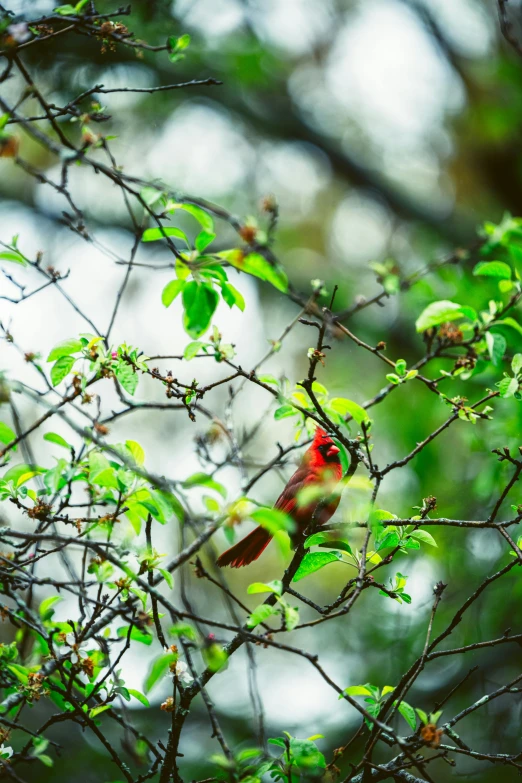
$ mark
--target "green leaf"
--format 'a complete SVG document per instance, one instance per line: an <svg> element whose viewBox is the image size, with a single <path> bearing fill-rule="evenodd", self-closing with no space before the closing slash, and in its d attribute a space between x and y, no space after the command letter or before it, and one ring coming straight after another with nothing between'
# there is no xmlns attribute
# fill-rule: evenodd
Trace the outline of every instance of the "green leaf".
<svg viewBox="0 0 522 783"><path fill-rule="evenodd" d="M486 342L491 360L495 366L500 366L507 347L506 339L502 335L497 333L487 332L486 335Z"/></svg>
<svg viewBox="0 0 522 783"><path fill-rule="evenodd" d="M183 482L183 488L190 488L196 486L202 486L206 488L216 490L225 500L227 495L227 491L225 487L206 473L199 472L192 475Z"/></svg>
<svg viewBox="0 0 522 783"><path fill-rule="evenodd" d="M474 266L473 275L478 276L487 276L496 278L510 280L512 273L511 267L506 263L499 261L481 261Z"/></svg>
<svg viewBox="0 0 522 783"><path fill-rule="evenodd" d="M510 317L505 318L500 320L494 321L492 325L500 325L509 326L517 331L522 335L522 327L514 318Z"/></svg>
<svg viewBox="0 0 522 783"><path fill-rule="evenodd" d="M180 622L173 625L170 629L169 633L176 636L184 636L188 639L195 641L197 640L197 635L194 629L191 625L187 623Z"/></svg>
<svg viewBox="0 0 522 783"><path fill-rule="evenodd" d="M295 530L295 522L289 515L279 509L271 508L258 508L250 514L252 520L263 527L272 535L282 530L290 533Z"/></svg>
<svg viewBox="0 0 522 783"><path fill-rule="evenodd" d="M71 354L74 354L82 351L83 345L80 340L72 338L64 341L56 345L51 351L46 361L49 362L54 361L62 357L70 357Z"/></svg>
<svg viewBox="0 0 522 783"><path fill-rule="evenodd" d="M164 226L160 228L158 227L146 229L142 236L142 242L150 242L160 240L166 237L175 237L184 240L189 247L188 240L184 232L179 228L171 226Z"/></svg>
<svg viewBox="0 0 522 783"><path fill-rule="evenodd" d="M173 36L169 36L167 40L167 46L170 53L178 51L181 51L189 46L191 38L190 34L185 34L179 37Z"/></svg>
<svg viewBox="0 0 522 783"><path fill-rule="evenodd" d="M54 613L54 605L59 602L63 600L62 596L56 595L55 596L51 596L45 599L40 603L39 612L42 622L46 622L50 620Z"/></svg>
<svg viewBox="0 0 522 783"><path fill-rule="evenodd" d="M89 456L89 477L90 483L103 487L119 489L115 468L114 469L110 464L106 457L100 452L96 451L92 451Z"/></svg>
<svg viewBox="0 0 522 783"><path fill-rule="evenodd" d="M98 706L97 706L90 709L89 714L89 716L91 719L111 708L111 704L106 704Z"/></svg>
<svg viewBox="0 0 522 783"><path fill-rule="evenodd" d="M276 421L287 417L294 416L298 414L298 410L291 405L285 404L275 410L274 414L274 418Z"/></svg>
<svg viewBox="0 0 522 783"><path fill-rule="evenodd" d="M11 261L19 264L23 266L27 266L27 263L24 257L20 253L16 252L6 251L2 251L4 252L0 252L0 260Z"/></svg>
<svg viewBox="0 0 522 783"><path fill-rule="evenodd" d="M194 244L199 253L203 253L206 247L210 245L216 237L215 233L203 230L196 236Z"/></svg>
<svg viewBox="0 0 522 783"><path fill-rule="evenodd" d="M338 413L343 416L350 415L360 426L363 422L368 423L370 419L365 409L356 403L348 399L342 398L334 398L330 400L330 406Z"/></svg>
<svg viewBox="0 0 522 783"><path fill-rule="evenodd" d="M416 321L416 328L417 332L422 332L432 327L439 325L444 322L466 317L472 320L476 319L476 313L472 308L465 306L446 300L442 300L429 304Z"/></svg>
<svg viewBox="0 0 522 783"><path fill-rule="evenodd" d="M252 583L247 589L247 594L254 594L270 592L280 596L282 593L282 588L283 586L281 580L275 580L271 582L266 584L258 582Z"/></svg>
<svg viewBox="0 0 522 783"><path fill-rule="evenodd" d="M248 628L252 629L261 623L267 620L267 619L278 611L277 607L266 604L261 604L253 611L247 620L246 624Z"/></svg>
<svg viewBox="0 0 522 783"><path fill-rule="evenodd" d="M204 343L197 341L192 341L185 347L184 352L184 358L188 361L195 357L199 352L202 347L203 347Z"/></svg>
<svg viewBox="0 0 522 783"><path fill-rule="evenodd" d="M267 374L265 375L258 375L258 380L262 382L262 383L269 384L277 386L279 386L279 381L276 377L272 375Z"/></svg>
<svg viewBox="0 0 522 783"><path fill-rule="evenodd" d="M398 706L399 712L403 717L409 725L414 732L416 728L416 716L414 708L402 700Z"/></svg>
<svg viewBox="0 0 522 783"><path fill-rule="evenodd" d="M178 498L174 494L166 492L162 490L156 490L153 494L157 503L162 505L164 515L167 522L173 514L181 521L183 521L185 516L184 510L182 505Z"/></svg>
<svg viewBox="0 0 522 783"><path fill-rule="evenodd" d="M342 692L352 697L359 696L372 696L372 692L368 688L367 686L359 685L355 685L347 688Z"/></svg>
<svg viewBox="0 0 522 783"><path fill-rule="evenodd" d="M128 693L136 699L146 707L150 707L150 705L149 701L146 696L139 691L131 688L128 688Z"/></svg>
<svg viewBox="0 0 522 783"><path fill-rule="evenodd" d="M167 283L162 292L162 302L165 307L169 307L177 296L183 289L185 285L185 280L175 279Z"/></svg>
<svg viewBox="0 0 522 783"><path fill-rule="evenodd" d="M167 672L171 663L175 663L177 660L177 654L169 653L161 655L152 662L149 669L149 672L146 679L144 689L145 693L149 693L150 691L156 684Z"/></svg>
<svg viewBox="0 0 522 783"><path fill-rule="evenodd" d="M2 478L5 482L14 481L15 486L19 486L35 476L46 472L44 468L32 465L30 465L24 463L12 467L6 472Z"/></svg>
<svg viewBox="0 0 522 783"><path fill-rule="evenodd" d="M268 261L259 253L250 253L246 256L241 250L237 250L223 251L217 254L235 268L246 273L257 277L272 284L278 290L286 293L288 289L288 279L286 273L283 268L272 264Z"/></svg>
<svg viewBox="0 0 522 783"><path fill-rule="evenodd" d="M518 391L519 383L517 378L512 378L508 376L504 376L496 385L498 388L500 397L504 398L508 398L513 396Z"/></svg>
<svg viewBox="0 0 522 783"><path fill-rule="evenodd" d="M42 437L47 441L63 447L68 450L72 449L70 445L63 437L56 433L51 432L46 434Z"/></svg>
<svg viewBox="0 0 522 783"><path fill-rule="evenodd" d="M76 15L76 8L70 4L64 4L53 9L55 13L65 16Z"/></svg>
<svg viewBox="0 0 522 783"><path fill-rule="evenodd" d="M135 392L139 381L138 375L134 370L131 365L125 362L122 362L117 365L114 372L117 379L125 391L126 391L132 396Z"/></svg>
<svg viewBox="0 0 522 783"><path fill-rule="evenodd" d="M197 339L209 328L212 317L217 307L219 300L218 294L210 284L191 281L186 283L182 293L183 303L185 309L184 318L184 327L187 332L192 338Z"/></svg>
<svg viewBox="0 0 522 783"><path fill-rule="evenodd" d="M511 366L512 370L515 376L518 376L522 369L522 354L518 353L513 356Z"/></svg>
<svg viewBox="0 0 522 783"><path fill-rule="evenodd" d="M174 578L172 574L168 571L164 569L160 568L158 570L159 572L163 577L167 583L170 589L173 590L174 586Z"/></svg>
<svg viewBox="0 0 522 783"><path fill-rule="evenodd" d="M396 361L395 366L396 372L397 372L399 376L404 376L406 372L407 364L405 360L404 359L400 359Z"/></svg>
<svg viewBox="0 0 522 783"><path fill-rule="evenodd" d="M431 534L424 530L418 530L411 533L410 537L417 539L417 540L434 547L438 546L435 540Z"/></svg>
<svg viewBox="0 0 522 783"><path fill-rule="evenodd" d="M57 360L51 369L50 376L53 387L56 387L70 372L75 362L75 357L71 356L63 356Z"/></svg>
<svg viewBox="0 0 522 783"><path fill-rule="evenodd" d="M331 534L324 532L319 532L308 537L304 544L305 548L316 546L335 549L351 554L352 550L349 542L343 539L336 537L335 534Z"/></svg>
<svg viewBox="0 0 522 783"><path fill-rule="evenodd" d="M220 643L215 642L203 647L202 652L204 661L209 670L213 672L217 672L225 666L228 660L228 655Z"/></svg>
<svg viewBox="0 0 522 783"><path fill-rule="evenodd" d="M210 233L214 232L214 223L212 217L203 209L197 205L185 203L174 203L170 202L168 206L173 211L177 209L182 209L196 218L204 230Z"/></svg>
<svg viewBox="0 0 522 783"><path fill-rule="evenodd" d="M28 685L28 676L29 670L27 667L17 664L12 663L5 666L23 685Z"/></svg>
<svg viewBox="0 0 522 783"><path fill-rule="evenodd" d="M245 308L245 302L243 297L241 293L231 284L225 281L221 286L222 296L227 305L232 308L235 304L243 312Z"/></svg>
<svg viewBox="0 0 522 783"><path fill-rule="evenodd" d="M16 439L16 434L9 426L2 422L0 422L0 442L7 444L11 442Z"/></svg>
<svg viewBox="0 0 522 783"><path fill-rule="evenodd" d="M285 604L283 608L286 630L291 631L295 629L299 622L299 612L297 608L290 607L289 605Z"/></svg>
<svg viewBox="0 0 522 783"><path fill-rule="evenodd" d="M399 545L399 541L400 541L398 533L395 531L391 531L389 532L385 532L384 536L379 541L377 547L377 551L386 548L394 548Z"/></svg>
<svg viewBox="0 0 522 783"><path fill-rule="evenodd" d="M313 741L291 737L290 740L290 752L294 765L312 777L320 777L322 772L326 767L326 762L324 756L318 749Z"/></svg>
<svg viewBox="0 0 522 783"><path fill-rule="evenodd" d="M135 462L137 466L142 466L145 461L145 453L141 445L135 441L131 440L126 440L125 444L132 456L133 461Z"/></svg>
<svg viewBox="0 0 522 783"><path fill-rule="evenodd" d="M153 640L153 636L149 633L135 626L133 626L130 633L130 639L141 643L147 646L151 645ZM120 638L127 638L129 626L123 626L117 629L117 636Z"/></svg>
<svg viewBox="0 0 522 783"><path fill-rule="evenodd" d="M46 754L41 753L37 755L37 757L41 763L42 763L47 767L53 767L54 763L53 759L48 755Z"/></svg>
<svg viewBox="0 0 522 783"><path fill-rule="evenodd" d="M296 582L309 575L321 569L330 563L338 561L342 559L341 552L337 551L332 552L316 553L306 553L292 581Z"/></svg>

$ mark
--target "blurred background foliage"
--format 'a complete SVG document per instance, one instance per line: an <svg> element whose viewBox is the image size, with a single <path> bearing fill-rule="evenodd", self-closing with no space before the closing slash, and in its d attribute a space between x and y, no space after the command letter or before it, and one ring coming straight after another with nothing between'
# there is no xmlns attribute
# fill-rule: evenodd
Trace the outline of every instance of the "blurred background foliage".
<svg viewBox="0 0 522 783"><path fill-rule="evenodd" d="M280 206L280 221L274 250L295 286L309 292L312 277L339 286L336 310L381 290L369 263L390 260L402 279L459 248L474 248L477 228L486 220L499 221L505 211L522 215L522 59L502 40L494 0L164 0L133 1L129 28L150 44L163 44L168 35L192 35L184 60L171 64L166 52L144 54L122 46L108 47L82 36L56 38L46 48L30 47L24 60L51 102L61 105L97 83L110 87L151 86L214 76L224 85L148 95L127 93L101 96L109 121L91 130L117 136L111 147L118 163L137 176L162 179L178 192L211 199L241 216L258 214L260 199L273 193ZM413 603L408 607L369 590L348 617L300 632L295 642L320 655L343 687L366 682L392 686L422 646L435 581L449 583L437 622L442 629L464 598L509 556L492 531L433 530L439 547L400 557ZM492 422L456 423L406 467L385 479L379 506L407 518L427 495L436 495L440 516L484 520L509 475L490 450L520 444L521 406L512 399L495 401ZM0 238L7 242L15 232L26 252L44 249L48 263L72 271L69 285L101 314L124 270L62 226L64 202L7 160L0 165ZM259 651L257 676L265 707L268 736L325 734L320 747L329 751L345 742L358 723L355 711L326 690L307 662L271 649ZM349 326L370 345L385 339L390 356L415 362L425 349L414 327L415 318L433 299L449 299L484 310L490 298L500 298L495 281L473 278L474 252L464 262L441 268L405 290L361 311ZM479 667L448 705L448 717L520 671L520 648L515 644L435 661L420 679L407 701L428 711L474 666ZM405 455L445 419L449 411L421 384L409 384L373 410L375 459L380 466ZM238 347L238 362L252 366L298 310L272 287L238 279L248 303L244 317L222 313L215 322ZM139 270L117 336L152 353L176 352L186 339L178 325L179 309L159 313L164 271ZM168 421L151 412L123 433L144 443L151 468L180 477L198 468L192 439L206 431L206 422ZM240 653L209 688L226 729L238 747L255 745L260 715L251 714L246 656ZM521 585L517 570L493 587L452 637L451 646L502 635L508 626L519 632ZM319 378L333 394L364 402L386 384L380 362L345 341L337 341ZM461 728L470 746L512 753L520 747L521 699L508 695L466 719ZM72 185L90 228L116 250L129 239L126 211L107 186L79 170ZM58 726L52 731L67 748L58 770L38 768L36 781L108 783L107 761L98 743L68 725L66 737ZM60 334L47 333L46 309L52 302L12 310L12 331L25 349L46 352L72 323L65 311ZM206 714L201 706L189 723L182 748L185 780L205 778L216 743L208 738ZM311 336L300 326L266 368L295 382L304 376ZM267 420L249 454L253 464L275 454L275 441L292 442L291 423ZM278 577L283 563L274 546L249 571L229 575L231 587L241 595L252 580ZM302 589L321 604L334 599L346 578L345 568L333 564ZM187 572L193 603L226 618L221 596ZM502 375L494 369L467 382L452 381L452 389L474 401ZM235 412L240 426L263 414L267 400L248 388ZM356 520L368 497L362 480L343 497L339 518ZM158 706L165 693L158 693L150 710L139 709L136 718L150 734L166 731L167 721ZM56 174L56 161L21 132L21 154L34 165ZM457 774L480 782L498 780L499 772L463 758ZM273 474L258 484L257 497L268 504L275 498L285 477ZM137 652L127 683L140 688L147 665L148 650ZM3 4L16 13L46 13L54 3L21 1ZM14 375L28 370L4 347L2 363ZM228 468L223 478L231 499L238 493L238 477ZM160 247L141 251L160 266L170 260ZM442 764L435 778L442 783L457 773ZM14 80L1 87L9 98L21 88ZM515 770L504 769L501 780L515 780ZM98 0L98 10L113 10L113 3ZM176 546L166 531L163 552ZM510 333L510 350L516 352L518 335ZM522 500L516 487L509 502Z"/></svg>

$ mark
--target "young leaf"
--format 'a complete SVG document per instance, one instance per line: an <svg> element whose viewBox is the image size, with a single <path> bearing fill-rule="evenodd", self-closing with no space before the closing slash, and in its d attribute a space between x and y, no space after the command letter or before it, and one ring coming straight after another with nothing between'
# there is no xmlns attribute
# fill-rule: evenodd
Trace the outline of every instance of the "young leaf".
<svg viewBox="0 0 522 783"><path fill-rule="evenodd" d="M247 590L247 594L254 594L270 592L280 596L282 592L282 583L280 580L276 580L266 584L258 582L250 584Z"/></svg>
<svg viewBox="0 0 522 783"><path fill-rule="evenodd" d="M145 682L144 689L145 693L149 693L159 680L162 677L167 673L171 664L177 662L177 654L169 653L161 655L152 662Z"/></svg>
<svg viewBox="0 0 522 783"><path fill-rule="evenodd" d="M162 297L161 295L162 302L165 307L169 307L177 296L183 289L185 285L185 280L175 279L167 283L162 292Z"/></svg>
<svg viewBox="0 0 522 783"><path fill-rule="evenodd" d="M145 453L141 445L135 441L131 440L126 440L125 445L131 454L133 460L137 466L142 466L145 461Z"/></svg>
<svg viewBox="0 0 522 783"><path fill-rule="evenodd" d="M275 410L274 415L274 420L279 420L287 417L294 416L298 414L296 408L291 405L283 405Z"/></svg>
<svg viewBox="0 0 522 783"><path fill-rule="evenodd" d="M253 611L247 620L246 626L251 629L255 627L266 620L278 611L276 607L266 604L261 604Z"/></svg>
<svg viewBox="0 0 522 783"><path fill-rule="evenodd" d="M245 308L245 303L244 299L242 295L234 286L227 282L226 282L221 285L222 296L227 305L232 308L235 304L243 312Z"/></svg>
<svg viewBox="0 0 522 783"><path fill-rule="evenodd" d="M57 360L51 369L50 376L53 387L57 386L70 372L75 362L75 357L71 356L63 356Z"/></svg>
<svg viewBox="0 0 522 783"><path fill-rule="evenodd" d="M51 432L47 433L43 436L45 441L51 442L55 444L63 447L69 450L71 447L63 437L56 433Z"/></svg>
<svg viewBox="0 0 522 783"><path fill-rule="evenodd" d="M414 708L402 700L398 706L399 712L404 718L409 725L414 732L416 728L416 716Z"/></svg>
<svg viewBox="0 0 522 783"><path fill-rule="evenodd" d="M25 259L21 254L17 252L8 251L0 252L0 260L11 261L27 267L27 263Z"/></svg>
<svg viewBox="0 0 522 783"><path fill-rule="evenodd" d="M350 686L343 691L345 693L353 697L356 696L372 696L372 692L368 688L367 686L359 685L353 685L355 686Z"/></svg>
<svg viewBox="0 0 522 783"><path fill-rule="evenodd" d="M182 209L196 218L204 230L211 234L214 230L214 225L212 217L203 209L195 204L181 203L174 203L170 202L168 206L171 211L178 209Z"/></svg>
<svg viewBox="0 0 522 783"><path fill-rule="evenodd" d="M356 403L348 399L342 398L334 398L330 400L330 406L338 413L343 416L350 415L360 426L363 422L368 423L370 419L365 409Z"/></svg>
<svg viewBox="0 0 522 783"><path fill-rule="evenodd" d="M330 563L338 561L342 559L341 552L337 551L332 552L316 553L306 553L292 581L296 582L309 575L319 570Z"/></svg>
<svg viewBox="0 0 522 783"><path fill-rule="evenodd" d="M473 275L478 276L487 276L502 279L511 280L511 267L506 263L499 261L481 261L474 266Z"/></svg>
<svg viewBox="0 0 522 783"><path fill-rule="evenodd" d="M210 284L191 281L185 284L182 294L184 309L185 307L184 320L184 327L187 332L192 338L197 339L209 328L212 317L217 307L219 300L218 294Z"/></svg>
<svg viewBox="0 0 522 783"><path fill-rule="evenodd" d="M290 533L294 531L295 527L295 523L289 515L279 509L271 508L258 508L250 514L252 520L266 529L272 535L281 530L284 530Z"/></svg>
<svg viewBox="0 0 522 783"><path fill-rule="evenodd" d="M166 237L175 237L184 240L189 247L188 240L184 232L179 228L171 226L165 226L161 228L157 227L146 229L142 236L142 241L145 242L157 241Z"/></svg>
<svg viewBox="0 0 522 783"><path fill-rule="evenodd" d="M206 247L210 245L216 237L215 233L203 230L197 235L194 244L199 253L203 253Z"/></svg>
<svg viewBox="0 0 522 783"><path fill-rule="evenodd" d="M259 253L251 253L246 255L240 250L233 250L229 251L223 251L217 254L237 269L257 277L270 283L276 288L284 293L288 290L288 279L285 271L280 267L272 264L268 261Z"/></svg>
<svg viewBox="0 0 522 783"><path fill-rule="evenodd" d="M514 375L517 376L521 372L522 368L522 354L518 353L514 355L512 360L511 367Z"/></svg>
<svg viewBox="0 0 522 783"><path fill-rule="evenodd" d="M16 439L16 434L9 426L2 422L0 422L0 442L7 444Z"/></svg>
<svg viewBox="0 0 522 783"><path fill-rule="evenodd" d="M471 307L465 306L446 300L441 300L428 305L416 321L416 328L417 332L422 332L432 327L437 326L444 322L466 317L472 320L476 319L476 313Z"/></svg>
<svg viewBox="0 0 522 783"><path fill-rule="evenodd" d="M491 360L495 366L500 366L507 347L506 339L502 335L497 333L487 332L486 335L486 342Z"/></svg>
<svg viewBox="0 0 522 783"><path fill-rule="evenodd" d="M184 352L184 358L188 361L195 357L199 352L202 347L203 347L204 343L197 341L192 341L185 347Z"/></svg>
<svg viewBox="0 0 522 783"><path fill-rule="evenodd" d="M195 486L200 486L215 490L226 500L227 492L225 487L206 473L199 472L192 475L183 482L183 488L191 488Z"/></svg>
<svg viewBox="0 0 522 783"><path fill-rule="evenodd" d="M438 546L435 540L431 534L424 530L418 530L411 533L410 537L429 545L434 547Z"/></svg>
<svg viewBox="0 0 522 783"><path fill-rule="evenodd" d="M48 355L47 362L51 362L66 356L68 357L72 354L78 353L83 349L83 345L80 340L72 338L64 341L55 346Z"/></svg>
<svg viewBox="0 0 522 783"><path fill-rule="evenodd" d="M134 370L132 366L124 362L120 362L115 369L115 376L125 391L126 391L132 396L135 392L139 381L138 375Z"/></svg>
<svg viewBox="0 0 522 783"><path fill-rule="evenodd" d="M142 704L146 707L150 707L150 705L149 701L146 696L139 691L134 689L128 688L128 690L129 694L135 698Z"/></svg>

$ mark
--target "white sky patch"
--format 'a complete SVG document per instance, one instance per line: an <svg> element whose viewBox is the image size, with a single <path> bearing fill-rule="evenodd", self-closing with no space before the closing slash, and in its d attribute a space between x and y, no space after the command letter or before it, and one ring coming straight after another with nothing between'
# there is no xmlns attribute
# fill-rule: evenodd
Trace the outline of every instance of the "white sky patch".
<svg viewBox="0 0 522 783"><path fill-rule="evenodd" d="M414 15L402 4L385 0L372 0L361 7L356 18L351 19L331 50L326 80L336 100L361 122L369 136L383 146L401 147L410 145L418 139L431 134L432 127L439 127L447 112L455 112L462 106L463 92L449 65L438 53L431 38Z"/></svg>
<svg viewBox="0 0 522 783"><path fill-rule="evenodd" d="M319 3L313 0L255 0L250 4L256 28L260 35L273 45L292 55L304 54L320 42L329 32L335 19L331 0L323 0Z"/></svg>
<svg viewBox="0 0 522 783"><path fill-rule="evenodd" d="M175 184L175 188L197 193L203 193L209 197L221 197L242 186L246 175L253 161L252 152L241 126L236 130L228 118L209 106L187 102L182 108L174 112L164 126L155 144L151 146L147 160L147 176L158 177Z"/></svg>
<svg viewBox="0 0 522 783"><path fill-rule="evenodd" d="M187 25L205 34L211 44L213 39L218 39L231 33L243 22L245 14L244 4L236 0L176 0L173 4L173 14L182 18Z"/></svg>
<svg viewBox="0 0 522 783"><path fill-rule="evenodd" d="M372 260L381 256L385 249L391 228L389 216L387 210L376 202L359 194L353 193L341 202L335 211L331 228L331 239L332 249L338 257L349 264L355 264Z"/></svg>
<svg viewBox="0 0 522 783"><path fill-rule="evenodd" d="M330 167L327 158L315 148L309 145L298 143L272 144L261 144L258 151L259 159L257 176L260 192L277 192L280 208L284 210L286 219L293 216L300 217L311 209L317 196L330 183Z"/></svg>

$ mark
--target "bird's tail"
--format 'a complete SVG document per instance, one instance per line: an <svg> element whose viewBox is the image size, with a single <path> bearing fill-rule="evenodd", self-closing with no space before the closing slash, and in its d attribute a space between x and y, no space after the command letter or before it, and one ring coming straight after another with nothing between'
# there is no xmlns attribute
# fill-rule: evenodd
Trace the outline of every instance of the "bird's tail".
<svg viewBox="0 0 522 783"><path fill-rule="evenodd" d="M251 533L220 555L217 561L218 567L230 566L233 568L237 568L248 565L259 557L272 539L272 535L268 531L259 525Z"/></svg>

